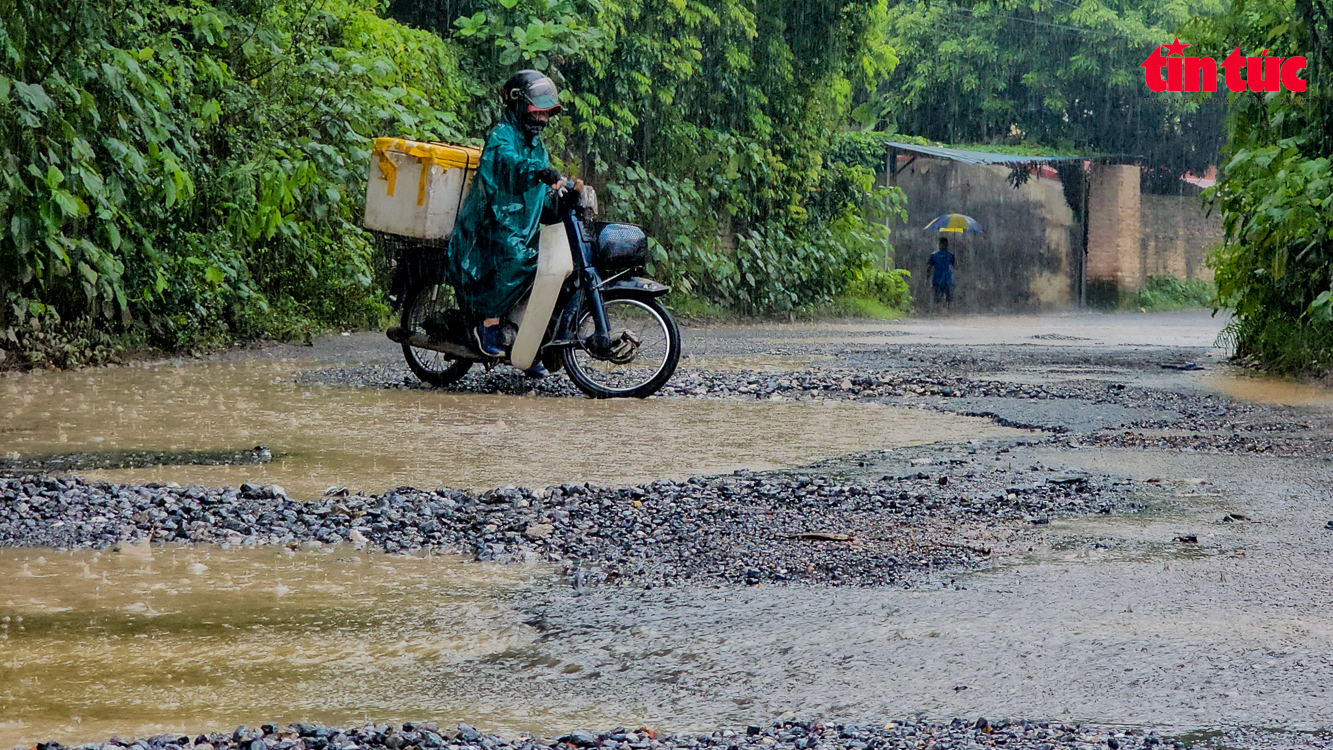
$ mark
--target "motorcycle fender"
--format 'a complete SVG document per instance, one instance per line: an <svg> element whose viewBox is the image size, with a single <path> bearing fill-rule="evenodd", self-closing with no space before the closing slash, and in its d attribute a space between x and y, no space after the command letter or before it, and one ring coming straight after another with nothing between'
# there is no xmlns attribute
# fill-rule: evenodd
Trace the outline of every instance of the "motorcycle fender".
<svg viewBox="0 0 1333 750"><path fill-rule="evenodd" d="M640 277L618 279L607 283L602 288L602 292L619 291L633 291L648 297L659 297L671 292L669 287L654 280Z"/></svg>
<svg viewBox="0 0 1333 750"><path fill-rule="evenodd" d="M550 225L542 227L539 245L538 268L531 292L518 316L520 322L517 335L510 354L510 363L523 370L531 367L537 356L562 290L565 280L573 270L573 262L568 241L562 225Z"/></svg>

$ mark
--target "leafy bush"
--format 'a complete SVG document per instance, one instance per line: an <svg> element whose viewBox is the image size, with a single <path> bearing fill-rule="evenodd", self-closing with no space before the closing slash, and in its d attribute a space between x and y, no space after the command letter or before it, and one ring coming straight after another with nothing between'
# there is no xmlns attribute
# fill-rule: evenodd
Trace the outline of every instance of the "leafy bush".
<svg viewBox="0 0 1333 750"><path fill-rule="evenodd" d="M300 2L128 0L34 0L0 7L0 154L7 164L0 188L0 273L0 327L8 347L42 362L34 338L48 338L63 327L41 325L45 320L92 321L100 332L135 337L167 349L255 336L287 336L327 325L377 322L383 311L380 290L372 283L371 244L358 225L370 136L397 134L448 137L460 134L455 112L463 98L452 50L436 37L380 18L372 0L331 0L318 4Z"/></svg>
<svg viewBox="0 0 1333 750"><path fill-rule="evenodd" d="M887 309L903 312L910 312L912 302L908 279L911 272L905 269L887 270L872 268L864 271L857 276L848 287L846 294L851 297L875 302Z"/></svg>
<svg viewBox="0 0 1333 750"><path fill-rule="evenodd" d="M34 319L21 336L15 335L10 343L21 364L69 368L118 362L125 351L137 343L133 337L117 336L96 327L94 318L85 318L71 322L62 321L52 313L44 319ZM0 357L0 362L4 362L8 357Z"/></svg>
<svg viewBox="0 0 1333 750"><path fill-rule="evenodd" d="M1203 279L1183 280L1168 275L1166 276L1148 276L1144 285L1138 292L1132 303L1134 308L1141 308L1148 311L1162 311L1192 308L1203 308L1212 306L1216 297L1216 286L1212 283Z"/></svg>
<svg viewBox="0 0 1333 750"><path fill-rule="evenodd" d="M887 212L901 210L899 191L874 187L872 172L830 154L849 109L851 92L888 70L897 61L878 36L888 8L884 0L788 0L759 4L735 0L631 0L613 5L557 0L449 0L434 17L414 6L413 17L437 28L452 28L469 53L466 65L485 90L493 90L516 66L532 66L563 80L567 110L547 142L564 167L606 190L604 204L615 218L645 224L656 243L654 271L680 289L745 314L797 312L830 302L873 261L891 257L892 249L880 222Z"/></svg>
<svg viewBox="0 0 1333 750"><path fill-rule="evenodd" d="M380 0L34 0L0 7L0 227L0 344L30 363L74 364L111 357L119 347L147 344L174 351L253 337L297 338L329 326L376 325L384 314L381 262L360 222L370 138L387 135L454 140L480 137L498 112L493 91L513 70L526 65L548 71L563 83L568 109L547 139L560 165L603 188L619 216L647 224L656 240L654 271L688 292L746 313L801 311L831 300L893 253L879 219L901 207L901 194L876 188L863 165L827 157L856 91L895 62L878 33L887 12L885 0L750 3L734 0L639 0L610 4L571 0L439 0L438 34L384 19Z"/></svg>
<svg viewBox="0 0 1333 750"><path fill-rule="evenodd" d="M1333 370L1333 329L1302 318L1291 318L1279 314L1256 318L1234 318L1220 336L1220 343L1233 349L1239 362L1246 365L1281 373L1309 375L1326 375Z"/></svg>
<svg viewBox="0 0 1333 750"><path fill-rule="evenodd" d="M1207 55L1225 56L1237 45L1250 56L1268 48L1273 55L1307 55L1307 89L1303 94L1250 92L1232 95L1226 154L1228 159L1217 185L1204 195L1223 214L1226 244L1212 258L1220 303L1236 311L1227 335L1238 356L1287 373L1323 373L1333 369L1333 163L1333 49L1325 35L1333 22L1327 3L1284 0L1235 0L1224 15L1197 20L1186 30Z"/></svg>

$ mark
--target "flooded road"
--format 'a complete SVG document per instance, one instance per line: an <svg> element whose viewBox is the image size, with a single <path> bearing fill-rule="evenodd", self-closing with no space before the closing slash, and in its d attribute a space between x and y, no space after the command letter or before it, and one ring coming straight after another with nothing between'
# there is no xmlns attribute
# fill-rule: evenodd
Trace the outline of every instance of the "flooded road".
<svg viewBox="0 0 1333 750"><path fill-rule="evenodd" d="M998 550L985 573L947 574L915 589L779 586L586 587L577 591L553 568L357 553L344 546L311 550L126 547L124 552L0 550L0 748L46 740L78 741L299 720L341 724L419 718L550 737L577 727L650 726L668 731L705 731L770 721L777 713L878 723L918 712L948 722L952 717L1110 723L1178 731L1230 726L1326 729L1333 676L1333 530L1333 470L1320 440L1327 430L1327 391L1297 384L1234 377L1207 348L1213 318L1177 316L1165 332L1152 328L1153 316L1117 316L1107 328L1093 318L1020 320L1014 325L951 319L867 327L765 327L757 344L749 331L723 332L689 367L731 372L815 371L831 363L1034 384L1011 399L1025 411L1056 403L1066 409L1054 419L1085 440L1071 414L1114 406L1172 415L1161 432L1202 433L1190 420L1212 419L1220 439L1201 448L1104 448L1059 441L990 453L973 445L937 446L931 459L853 457L838 465L839 478L917 473L915 492L927 498L966 487L958 475L946 486L939 475L968 461L1004 467L1018 493L1037 476L1094 475L1130 478L1148 488L1148 512L976 524L952 542ZM614 402L294 384L304 361L259 360L0 378L0 451L28 455L121 450L236 452L264 444L275 454L269 465L181 466L92 472L93 476L214 484L276 481L303 498L334 484L371 491L403 484L430 487L594 481L611 484L748 467L796 466L868 448L1033 435L980 419L866 402L783 402L703 397ZM823 339L862 346L879 339L920 348L847 354L811 347L773 355L775 342ZM1299 427L1300 445L1247 449L1232 433L1269 441ZM1119 388L1049 390L1051 383L1101 380ZM1160 365L1197 360L1206 370L1183 373ZM1134 354L1157 339L1182 348ZM1095 428L1086 432L1122 436L1141 428ZM1220 392L1245 404L1231 412L1213 395Z"/></svg>
<svg viewBox="0 0 1333 750"><path fill-rule="evenodd" d="M968 540L1017 550L990 570L925 590L775 586L573 590L544 567L354 553L350 550L221 550L209 547L128 547L122 552L0 551L0 662L0 748L46 739L78 740L300 720L360 725L365 719L463 721L506 733L558 734L578 726L647 725L667 731L703 731L761 721L780 713L862 720L903 715L1017 717L1189 730L1218 723L1319 728L1333 680L1333 633L1326 531L1307 521L1326 506L1313 489L1332 480L1330 469L1236 457L1093 450L1074 455L1039 446L1008 453L1017 464L1040 461L1154 479L1161 492L1154 512L1138 516L1094 516L1020 530L1000 526ZM1176 536L1197 534L1198 544L1181 545ZM1223 524L1226 513L1250 520Z"/></svg>
<svg viewBox="0 0 1333 750"><path fill-rule="evenodd" d="M399 486L491 487L512 484L539 487L565 482L623 484L749 469L781 468L862 450L1027 434L980 419L872 404L822 403L761 403L711 399L595 400L298 385L290 381L300 362L246 362L198 365L113 368L66 373L37 373L0 379L0 453L36 456L87 451L243 451L262 444L275 458L267 464L168 466L86 472L89 478L123 482L174 481L184 485L235 486L245 482L281 484L293 497L312 498L335 485L376 493Z"/></svg>
<svg viewBox="0 0 1333 750"><path fill-rule="evenodd" d="M355 722L367 717L484 716L489 698L474 692L441 689L450 674L466 670L466 662L529 646L537 637L513 607L514 600L550 584L549 568L471 564L453 556L411 557L323 551L243 550L125 545L123 552L0 550L0 748L52 740L79 741L111 737L199 731L274 720ZM420 676L429 670L439 681L425 684Z"/></svg>

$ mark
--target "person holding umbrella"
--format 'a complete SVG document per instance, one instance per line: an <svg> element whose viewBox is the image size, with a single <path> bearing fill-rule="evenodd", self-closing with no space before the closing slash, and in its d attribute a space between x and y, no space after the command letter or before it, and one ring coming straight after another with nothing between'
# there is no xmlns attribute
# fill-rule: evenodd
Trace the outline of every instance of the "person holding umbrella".
<svg viewBox="0 0 1333 750"><path fill-rule="evenodd" d="M953 269L956 264L956 257L949 249L946 233L980 233L981 229L976 221L966 215L951 213L938 217L925 227L925 231L936 230L940 233L938 248L928 259L927 266L932 271L932 287L933 293L932 310L943 303L947 309L953 306Z"/></svg>
<svg viewBox="0 0 1333 750"><path fill-rule="evenodd" d="M938 249L928 258L927 265L932 272L932 281L933 297L932 308L944 304L947 309L952 307L953 299L953 283L952 270L955 264L955 256L948 248L948 239L944 236L939 236Z"/></svg>

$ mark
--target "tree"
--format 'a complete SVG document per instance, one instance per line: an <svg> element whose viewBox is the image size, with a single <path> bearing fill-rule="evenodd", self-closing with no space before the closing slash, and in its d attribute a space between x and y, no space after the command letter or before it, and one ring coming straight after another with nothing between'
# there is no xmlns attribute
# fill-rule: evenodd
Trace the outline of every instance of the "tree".
<svg viewBox="0 0 1333 750"><path fill-rule="evenodd" d="M1206 196L1223 215L1227 243L1214 260L1220 300L1237 313L1227 330L1238 355L1283 372L1319 374L1333 370L1333 167L1333 7L1325 0L1236 0L1223 16L1196 19L1186 29L1205 51L1220 59L1238 45L1244 53L1307 57L1306 92L1232 93L1222 180Z"/></svg>
<svg viewBox="0 0 1333 750"><path fill-rule="evenodd" d="M45 349L51 329L78 322L84 334L132 334L167 349L259 335L284 336L325 325L374 323L384 308L374 282L371 238L358 227L370 136L404 133L456 138L459 91L454 53L435 36L383 20L370 0L291 1L33 0L0 5L0 154L7 164L0 186L0 308L0 333L29 359L73 363L90 358L88 347Z"/></svg>
<svg viewBox="0 0 1333 750"><path fill-rule="evenodd" d="M1188 3L1135 0L1007 0L954 4L909 1L897 3L888 15L885 36L903 62L871 95L862 96L855 113L863 124L953 143L1018 141L1070 150L1143 156L1143 163L1173 179L1188 171L1202 173L1217 161L1223 130L1225 98L1146 97L1140 65L1156 45L1170 41L1179 25L1194 15L1220 12L1221 0Z"/></svg>
<svg viewBox="0 0 1333 750"><path fill-rule="evenodd" d="M870 173L855 166L826 163L825 157L847 117L852 89L883 76L896 60L882 39L886 0L620 0L477 0L468 4L447 0L413 12L434 27L451 21L481 95L482 109L494 110L486 94L518 67L535 67L561 81L568 112L553 135L553 151L568 169L609 190L607 205L626 219L644 223L661 243L656 252L660 267L680 287L749 312L787 311L828 302L890 249L880 224L867 220L867 211L891 210L894 192L874 189Z"/></svg>

